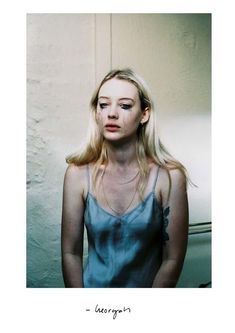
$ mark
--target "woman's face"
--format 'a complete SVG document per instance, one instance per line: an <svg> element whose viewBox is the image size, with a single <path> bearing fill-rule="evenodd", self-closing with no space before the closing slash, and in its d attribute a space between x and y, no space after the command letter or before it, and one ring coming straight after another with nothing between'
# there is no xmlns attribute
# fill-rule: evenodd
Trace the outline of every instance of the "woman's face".
<svg viewBox="0 0 235 333"><path fill-rule="evenodd" d="M145 122L148 120L149 114L148 110L142 111L140 105L140 101L138 91L135 85L127 81L114 78L105 82L100 89L98 96L97 111L97 120L102 133L106 140L115 141L126 139L136 138L137 130L140 124Z"/></svg>

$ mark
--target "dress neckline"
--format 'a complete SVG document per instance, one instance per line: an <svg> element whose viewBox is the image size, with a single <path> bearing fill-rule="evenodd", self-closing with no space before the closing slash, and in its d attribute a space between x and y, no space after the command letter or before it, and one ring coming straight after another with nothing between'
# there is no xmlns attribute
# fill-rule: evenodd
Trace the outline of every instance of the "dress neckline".
<svg viewBox="0 0 235 333"><path fill-rule="evenodd" d="M151 196L151 194L159 209L161 206L156 196L155 191L150 191L144 199L144 200L139 203L133 208L123 214L119 215L115 215L110 212L107 210L101 205L90 191L88 191L87 195L87 199L89 195L92 199L100 209L106 214L116 219L121 219L129 215L139 208L141 206L145 204Z"/></svg>

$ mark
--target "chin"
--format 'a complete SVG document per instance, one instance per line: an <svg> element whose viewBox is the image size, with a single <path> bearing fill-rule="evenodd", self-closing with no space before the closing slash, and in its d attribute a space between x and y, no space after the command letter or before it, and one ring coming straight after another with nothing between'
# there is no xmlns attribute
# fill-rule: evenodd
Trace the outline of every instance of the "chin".
<svg viewBox="0 0 235 333"><path fill-rule="evenodd" d="M122 137L115 135L104 135L104 139L107 141L118 141L122 139Z"/></svg>

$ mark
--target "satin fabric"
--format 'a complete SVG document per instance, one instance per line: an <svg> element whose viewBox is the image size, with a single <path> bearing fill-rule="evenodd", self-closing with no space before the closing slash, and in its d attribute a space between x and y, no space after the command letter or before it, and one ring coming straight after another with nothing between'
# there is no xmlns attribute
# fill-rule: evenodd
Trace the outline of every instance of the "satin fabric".
<svg viewBox="0 0 235 333"><path fill-rule="evenodd" d="M153 191L149 193L143 202L129 212L121 216L116 216L111 214L101 207L93 195L89 191L87 196L84 222L87 230L88 240L88 259L84 267L83 280L85 288L147 288L152 287L153 281L162 261L162 234L163 218L162 209L158 203L153 187Z"/></svg>

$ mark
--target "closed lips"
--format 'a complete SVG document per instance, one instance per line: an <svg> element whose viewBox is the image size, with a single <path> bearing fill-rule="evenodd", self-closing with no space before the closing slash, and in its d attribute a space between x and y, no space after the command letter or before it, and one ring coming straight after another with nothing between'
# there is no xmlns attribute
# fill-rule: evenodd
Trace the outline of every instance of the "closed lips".
<svg viewBox="0 0 235 333"><path fill-rule="evenodd" d="M115 124L106 124L105 127L119 128L121 127Z"/></svg>

